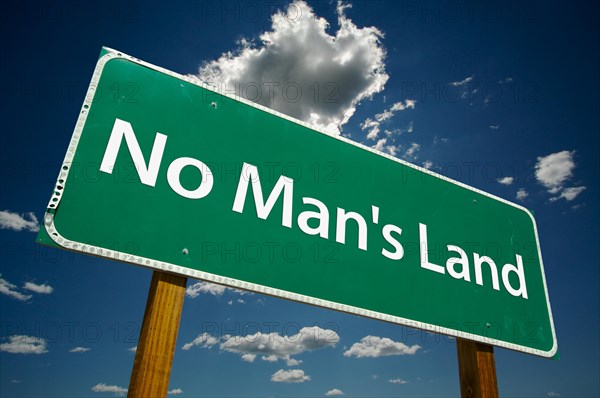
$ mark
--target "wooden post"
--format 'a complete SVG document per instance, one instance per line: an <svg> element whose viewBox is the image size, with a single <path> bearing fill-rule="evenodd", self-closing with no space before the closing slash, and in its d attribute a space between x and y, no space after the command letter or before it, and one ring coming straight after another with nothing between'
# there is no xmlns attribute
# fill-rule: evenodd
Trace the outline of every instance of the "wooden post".
<svg viewBox="0 0 600 398"><path fill-rule="evenodd" d="M158 398L167 396L172 362L174 354L186 286L187 278L159 271L153 271L142 327L140 334L128 391L128 398Z"/></svg>
<svg viewBox="0 0 600 398"><path fill-rule="evenodd" d="M461 394L461 398L498 398L498 391L493 347L489 345L457 338L457 348Z"/></svg>

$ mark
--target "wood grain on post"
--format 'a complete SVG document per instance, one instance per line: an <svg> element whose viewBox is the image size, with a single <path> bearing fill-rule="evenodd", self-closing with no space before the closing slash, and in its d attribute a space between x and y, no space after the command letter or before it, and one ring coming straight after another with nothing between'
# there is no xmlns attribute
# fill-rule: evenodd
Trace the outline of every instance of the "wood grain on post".
<svg viewBox="0 0 600 398"><path fill-rule="evenodd" d="M498 398L498 391L493 347L489 345L457 338L457 348L461 394L461 398Z"/></svg>
<svg viewBox="0 0 600 398"><path fill-rule="evenodd" d="M143 322L132 371L128 392L128 398L153 398L166 397L168 389L172 362L174 354L186 286L187 278L159 271L154 271L148 296Z"/></svg>

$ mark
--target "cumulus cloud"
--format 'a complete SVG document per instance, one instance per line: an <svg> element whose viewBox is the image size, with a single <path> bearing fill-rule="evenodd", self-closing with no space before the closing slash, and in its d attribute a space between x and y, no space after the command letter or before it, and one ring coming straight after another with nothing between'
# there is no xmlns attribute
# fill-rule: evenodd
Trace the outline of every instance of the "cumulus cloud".
<svg viewBox="0 0 600 398"><path fill-rule="evenodd" d="M31 299L32 295L27 295L22 293L17 290L17 286L2 278L0 273L0 293L8 296L20 301L26 301Z"/></svg>
<svg viewBox="0 0 600 398"><path fill-rule="evenodd" d="M529 194L524 188L520 188L517 192L516 195L516 199L522 201L529 196Z"/></svg>
<svg viewBox="0 0 600 398"><path fill-rule="evenodd" d="M514 177L507 176L502 178L501 178L497 180L500 184L505 185L511 185L514 181Z"/></svg>
<svg viewBox="0 0 600 398"><path fill-rule="evenodd" d="M404 384L408 383L408 382L400 378L395 378L397 379L392 379L388 380L389 383L396 384Z"/></svg>
<svg viewBox="0 0 600 398"><path fill-rule="evenodd" d="M311 7L301 0L296 0L289 5L285 11L278 11L272 17L271 30L261 34L259 44L246 39L240 41L238 49L221 55L218 59L205 63L200 67L198 76L201 80L278 111L337 133L341 125L345 124L354 113L358 103L382 91L389 77L385 71L385 51L381 43L383 35L376 27L358 27L345 14L345 9L351 6L338 2L337 13L339 29L333 34L328 33L329 21L316 15Z"/></svg>
<svg viewBox="0 0 600 398"><path fill-rule="evenodd" d="M537 162L535 168L535 174L537 179L547 190L551 195L558 195L551 198L550 201L555 201L561 199L569 201L573 200L587 188L585 186L571 187L565 187L565 184L572 178L575 165L573 157L575 152L566 150L554 153L549 155L537 158Z"/></svg>
<svg viewBox="0 0 600 398"><path fill-rule="evenodd" d="M113 393L118 396L122 396L129 391L125 388L114 385L108 385L104 383L99 383L91 388L92 391L97 392L108 392Z"/></svg>
<svg viewBox="0 0 600 398"><path fill-rule="evenodd" d="M17 354L42 354L47 353L47 343L45 339L24 335L13 335L8 338L9 342L0 344L0 351Z"/></svg>
<svg viewBox="0 0 600 398"><path fill-rule="evenodd" d="M422 164L423 168L430 170L433 167L433 163L429 160L427 160Z"/></svg>
<svg viewBox="0 0 600 398"><path fill-rule="evenodd" d="M22 231L39 232L39 223L37 218L33 212L29 212L25 214L14 213L8 210L3 210L5 211L0 211L0 229L8 229L16 231ZM24 218L27 217L28 219Z"/></svg>
<svg viewBox="0 0 600 398"><path fill-rule="evenodd" d="M184 345L181 349L188 350L194 346L199 346L203 348L210 348L220 342L219 348L224 351L235 353L240 355L244 362L254 362L257 357L264 361L271 362L285 361L288 366L296 366L302 362L291 357L309 351L335 346L339 340L339 335L332 330L315 327L303 327L297 334L289 336L283 336L275 332L266 334L259 332L245 336L238 336L226 335L218 339L206 333L201 334L193 341Z"/></svg>
<svg viewBox="0 0 600 398"><path fill-rule="evenodd" d="M178 395L183 393L184 392L183 390L179 388L174 388L176 389L169 390L167 393L167 395Z"/></svg>
<svg viewBox="0 0 600 398"><path fill-rule="evenodd" d="M341 396L346 394L343 391L336 388L333 389L325 393L325 396Z"/></svg>
<svg viewBox="0 0 600 398"><path fill-rule="evenodd" d="M285 370L281 369L274 373L271 377L271 381L275 382L292 383L302 383L311 379L311 377L305 374L303 370L296 369L292 370Z"/></svg>
<svg viewBox="0 0 600 398"><path fill-rule="evenodd" d="M573 159L574 151L564 151L537 158L537 162L535 168L535 174L538 181L547 188L550 193L555 194L559 192L563 189L563 184L572 177L575 166Z"/></svg>
<svg viewBox="0 0 600 398"><path fill-rule="evenodd" d="M81 353L86 352L91 350L90 348L84 347L76 347L70 350L69 351L69 352L74 353Z"/></svg>
<svg viewBox="0 0 600 398"><path fill-rule="evenodd" d="M361 358L370 357L375 358L384 356L405 355L414 355L421 347L418 345L408 346L401 342L396 342L388 338L383 338L369 335L361 339L360 342L354 343L343 355L347 357L356 356L354 357Z"/></svg>
<svg viewBox="0 0 600 398"><path fill-rule="evenodd" d="M195 346L206 348L210 348L218 343L218 339L205 332L197 337L191 342L187 343L182 346L182 349L187 351L188 350Z"/></svg>
<svg viewBox="0 0 600 398"><path fill-rule="evenodd" d="M580 186L578 187L574 187L566 188L561 192L559 196L551 198L550 199L551 201L555 201L563 198L568 201L571 201L575 199L579 194L583 192L586 188L585 186Z"/></svg>
<svg viewBox="0 0 600 398"><path fill-rule="evenodd" d="M243 337L239 336L224 336L220 345L220 349L226 351L236 353L241 355L245 361L253 360L257 356L261 356L261 360L272 362L283 360L287 362L288 366L293 366L301 363L290 356L301 354L306 351L310 351L335 346L339 340L339 335L334 331L316 327L304 327L297 334L290 336L282 336L275 332L267 334L259 332L255 334Z"/></svg>
<svg viewBox="0 0 600 398"><path fill-rule="evenodd" d="M31 282L26 282L23 287L24 289L32 291L39 294L48 294L52 293L54 289L49 285L45 284L43 284L39 285Z"/></svg>

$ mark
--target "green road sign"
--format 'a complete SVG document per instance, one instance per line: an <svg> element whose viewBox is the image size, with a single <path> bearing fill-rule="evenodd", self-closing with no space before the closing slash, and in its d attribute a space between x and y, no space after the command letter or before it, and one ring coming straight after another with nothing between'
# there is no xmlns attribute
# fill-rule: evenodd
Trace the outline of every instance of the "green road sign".
<svg viewBox="0 0 600 398"><path fill-rule="evenodd" d="M549 357L555 354L557 347L535 222L525 208L337 136L321 132L306 124L247 101L219 93L194 78L182 76L109 49L104 49L98 62L49 205L38 240L43 243L328 308Z"/></svg>

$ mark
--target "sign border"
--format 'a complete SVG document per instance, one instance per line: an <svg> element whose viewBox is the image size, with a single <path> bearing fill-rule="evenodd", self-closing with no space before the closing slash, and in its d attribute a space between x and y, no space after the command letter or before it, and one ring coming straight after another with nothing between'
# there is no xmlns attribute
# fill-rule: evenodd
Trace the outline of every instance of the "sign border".
<svg viewBox="0 0 600 398"><path fill-rule="evenodd" d="M419 329L429 332L438 333L544 357L553 357L557 352L557 342L553 318L549 299L536 222L530 211L522 206L452 179L350 140L340 135L330 133L322 129L245 99L216 89L190 75L186 76L165 69L107 47L102 47L102 51L95 68L74 130L56 182L55 188L44 215L43 224L48 236L61 248L111 259L185 276L238 289L246 290L370 318ZM60 193L65 187L74 156L105 65L112 59L123 59L197 86L214 93L245 104L300 125L401 164L506 204L523 211L531 218L535 236L553 340L553 346L549 352L457 330L364 309L257 284L196 270L182 266L69 240L61 235L54 224L54 215L60 203L61 197Z"/></svg>

